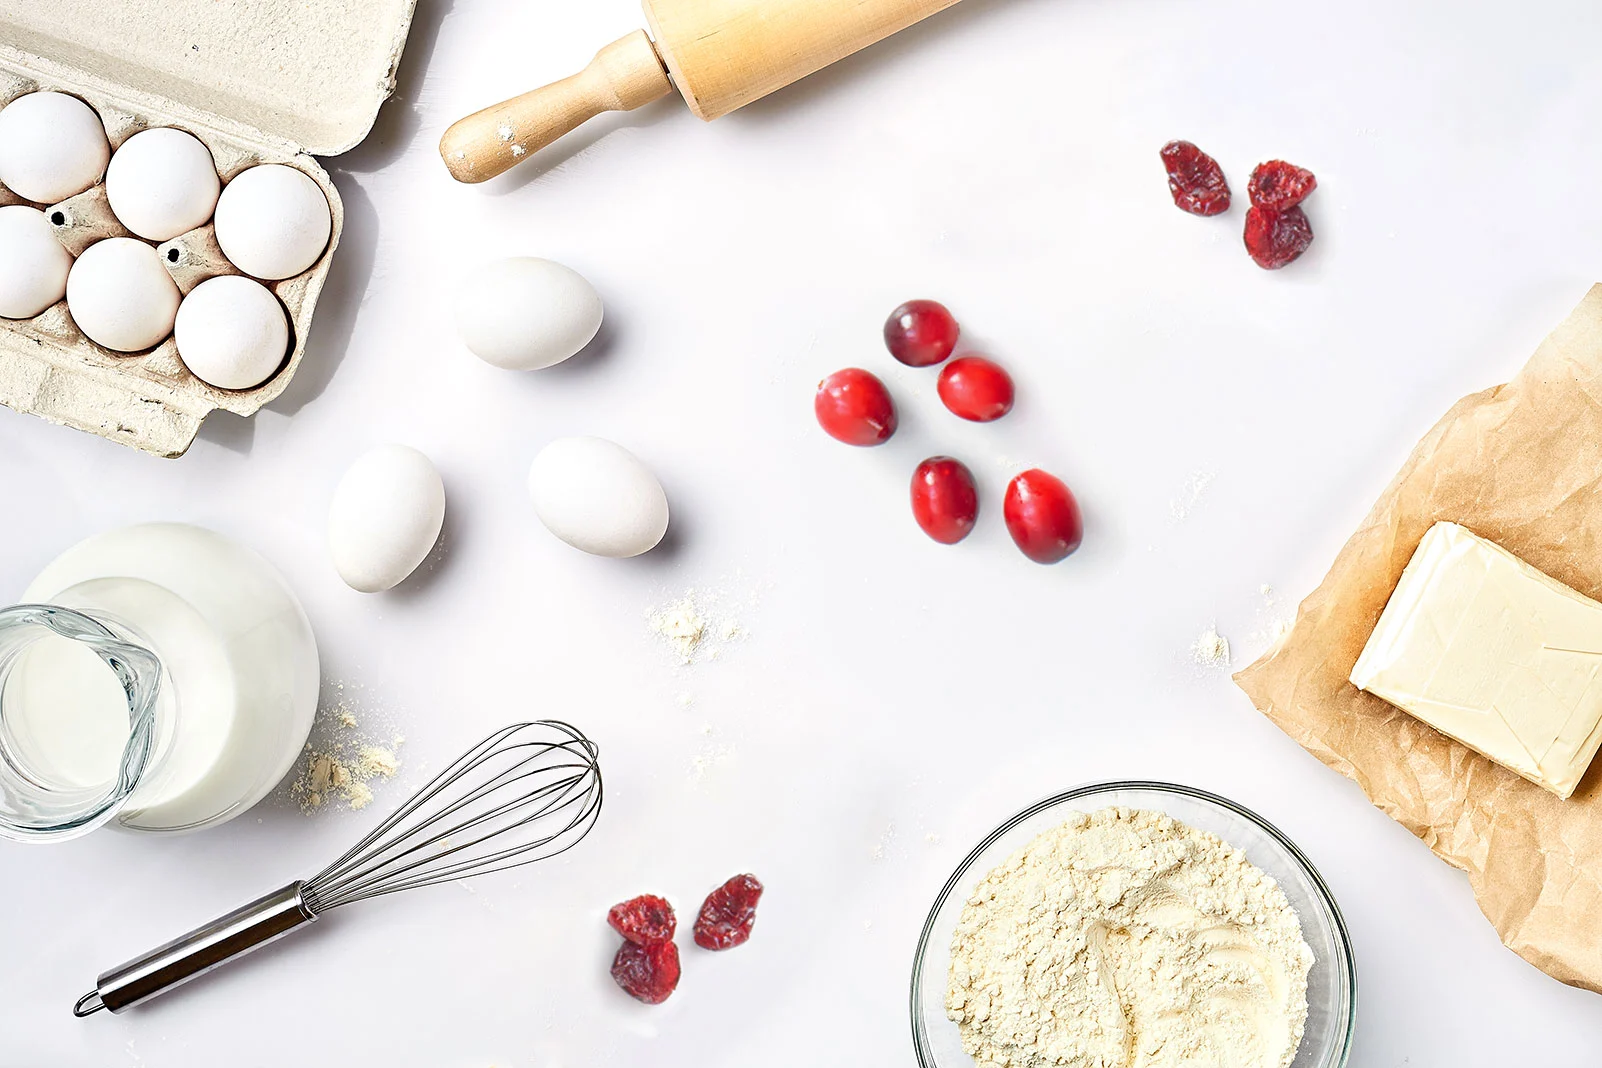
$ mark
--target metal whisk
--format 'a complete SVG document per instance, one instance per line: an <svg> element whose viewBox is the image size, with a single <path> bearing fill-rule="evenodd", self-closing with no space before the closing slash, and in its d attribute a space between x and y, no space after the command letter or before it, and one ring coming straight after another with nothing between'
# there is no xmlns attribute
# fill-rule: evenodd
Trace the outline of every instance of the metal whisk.
<svg viewBox="0 0 1602 1068"><path fill-rule="evenodd" d="M313 878L291 884L100 976L95 989L75 1003L74 1016L85 1017L104 1008L116 1013L150 999L311 922L332 909L379 896L513 868L555 856L575 846L599 818L603 794L597 747L574 727L556 720L513 725L499 730L456 759L351 850Z"/></svg>

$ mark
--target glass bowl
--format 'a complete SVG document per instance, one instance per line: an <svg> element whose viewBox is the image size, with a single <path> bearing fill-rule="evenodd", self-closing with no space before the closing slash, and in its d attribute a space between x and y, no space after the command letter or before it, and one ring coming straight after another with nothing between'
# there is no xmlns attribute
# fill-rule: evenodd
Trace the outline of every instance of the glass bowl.
<svg viewBox="0 0 1602 1068"><path fill-rule="evenodd" d="M957 1025L944 1016L951 939L963 907L974 887L996 866L1040 834L1063 823L1073 812L1090 812L1111 806L1158 811L1216 836L1243 851L1249 860L1276 880L1301 920L1303 935L1315 958L1309 977L1308 994L1309 1013L1304 1036L1291 1068L1343 1068L1348 1062L1355 1021L1356 971L1348 932L1332 894L1312 864L1284 834L1257 815L1227 799L1194 788L1155 782L1112 782L1082 786L1042 800L1007 820L972 850L941 889L920 935L912 976L911 1009L914 1044L920 1068L974 1068L975 1062L962 1049Z"/></svg>

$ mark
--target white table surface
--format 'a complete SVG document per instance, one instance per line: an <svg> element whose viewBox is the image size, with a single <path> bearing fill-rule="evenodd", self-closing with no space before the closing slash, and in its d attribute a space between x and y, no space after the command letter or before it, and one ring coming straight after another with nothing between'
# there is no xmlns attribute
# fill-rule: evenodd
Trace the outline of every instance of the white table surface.
<svg viewBox="0 0 1602 1068"><path fill-rule="evenodd" d="M285 396L249 423L216 415L186 458L166 462L0 410L0 466L9 491L0 584L12 591L78 537L135 520L193 520L247 540L288 574L319 634L327 675L406 735L403 773L367 812L304 815L280 799L218 830L166 841L104 831L65 846L0 848L0 1066L401 1065L427 1068L911 1064L906 988L915 936L936 890L973 841L1027 801L1085 780L1152 776L1214 789L1260 811L1300 843L1331 883L1355 938L1361 990L1354 1066L1587 1063L1602 1042L1602 998L1557 984L1501 947L1462 878L1254 711L1221 670L1196 667L1187 648L1214 621L1246 664L1314 583L1413 443L1457 396L1507 378L1598 277L1602 9L1587 1L1274 4L1230 0L972 0L885 45L709 127L670 101L594 124L547 155L480 189L450 182L433 145L459 114L566 73L640 21L632 0L421 0L395 97L362 147L328 163L347 206L347 227L299 375ZM423 773L493 726L532 715L569 717L602 742L609 800L595 836L563 863L375 903L143 1011L76 1022L66 1010L100 970L333 858ZM358 450L389 439L423 448L441 467L451 500L445 542L431 569L386 596L355 595L334 576L321 535L333 483ZM593 351L557 370L517 375L480 364L454 340L449 293L466 266L512 254L553 256L586 274L604 294L609 324ZM631 563L585 558L540 528L522 485L531 456L554 435L608 435L660 473L675 513L669 546ZM711 885L748 869L770 887L750 945L718 957L689 948L680 991L662 1008L633 1004L610 984L607 905L647 889L671 896L687 919ZM1280 156L1316 169L1315 248L1291 269L1268 275L1241 252L1241 207L1214 221L1184 216L1170 205L1156 149L1178 135L1222 159L1241 202L1251 165ZM933 373L895 366L877 340L888 309L916 295L946 300L980 345L1016 371L1018 410L994 427L961 425L937 406ZM1034 463L1063 475L1086 504L1085 548L1050 570L1023 561L998 520L1004 478ZM904 426L884 449L850 450L824 437L809 412L817 378L849 363L872 367L897 391ZM904 502L911 467L937 451L967 459L985 496L980 529L955 550L924 539ZM716 661L677 668L643 617L688 587L721 592L747 633Z"/></svg>

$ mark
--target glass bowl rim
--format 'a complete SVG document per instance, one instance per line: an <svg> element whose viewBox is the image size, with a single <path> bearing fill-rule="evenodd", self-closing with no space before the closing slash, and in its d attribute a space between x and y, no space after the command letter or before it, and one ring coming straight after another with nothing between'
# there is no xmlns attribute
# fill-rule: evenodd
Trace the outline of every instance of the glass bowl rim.
<svg viewBox="0 0 1602 1068"><path fill-rule="evenodd" d="M1256 826L1283 849L1308 878L1330 920L1347 982L1348 1008L1336 1066L1348 1065L1355 1032L1358 984L1356 963L1348 927L1331 890L1313 863L1287 835L1257 813L1221 795L1190 786L1155 780L1108 780L1080 785L1041 799L1023 808L991 831L968 852L939 891L921 929L914 958L910 990L910 1010L914 1050L920 1068L940 1068L932 1056L923 1022L922 982L936 920L954 890L980 856L1006 834L1026 820L1050 808L1094 794L1119 790L1139 790L1175 794L1219 806Z"/></svg>

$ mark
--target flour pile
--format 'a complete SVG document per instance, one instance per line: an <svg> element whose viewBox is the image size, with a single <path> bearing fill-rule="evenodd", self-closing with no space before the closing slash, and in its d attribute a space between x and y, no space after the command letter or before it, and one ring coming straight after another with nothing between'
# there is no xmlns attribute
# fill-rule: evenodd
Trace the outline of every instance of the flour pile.
<svg viewBox="0 0 1602 1068"><path fill-rule="evenodd" d="M355 700L343 682L325 688L325 697L332 697L319 712L303 754L301 769L288 786L288 797L308 816L340 804L355 812L374 802L374 784L394 778L400 767L399 749L406 739L398 733L388 732L389 737L379 742L370 731L360 731Z"/></svg>
<svg viewBox="0 0 1602 1068"><path fill-rule="evenodd" d="M1157 812L1112 808L1080 816L1040 836L984 877L967 902L954 933L946 1013L959 1027L964 1048L980 1065L998 1068L1173 1068L1222 1064L1234 1068L1286 1068L1294 1058L1307 1021L1307 981L1313 958L1292 907L1275 881L1220 839Z"/></svg>
<svg viewBox="0 0 1602 1068"><path fill-rule="evenodd" d="M714 621L713 614L722 597L691 589L679 598L647 614L647 622L650 630L667 644L679 664L686 666L705 660L718 659L724 646L741 638L744 633L739 621L726 614Z"/></svg>

